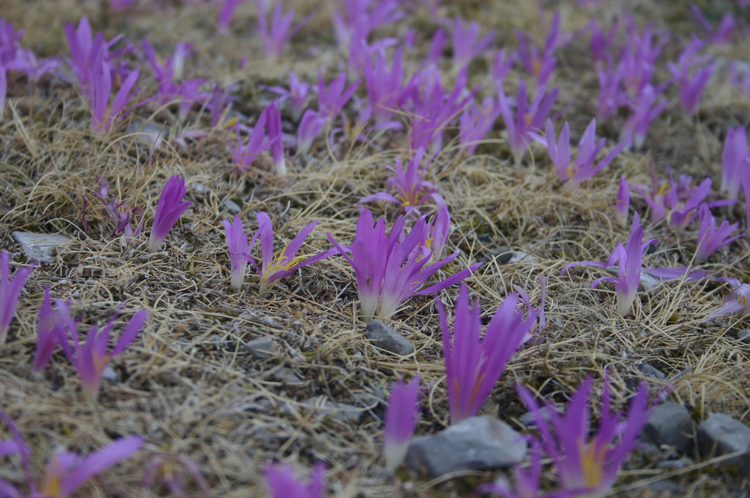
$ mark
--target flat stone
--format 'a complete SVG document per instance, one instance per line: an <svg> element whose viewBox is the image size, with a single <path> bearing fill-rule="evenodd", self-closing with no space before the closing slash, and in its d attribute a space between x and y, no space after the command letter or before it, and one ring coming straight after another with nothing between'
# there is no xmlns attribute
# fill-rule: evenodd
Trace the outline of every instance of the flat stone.
<svg viewBox="0 0 750 498"><path fill-rule="evenodd" d="M529 411L520 416L519 420L525 427L530 428L537 426L537 421L534 412ZM553 422L552 415L553 409L548 406L540 406L540 412L542 415L543 420L549 424ZM560 413L558 409L558 414Z"/></svg>
<svg viewBox="0 0 750 498"><path fill-rule="evenodd" d="M116 372L110 365L106 366L102 372L102 377L103 379L108 381L114 383L118 382L119 378Z"/></svg>
<svg viewBox="0 0 750 498"><path fill-rule="evenodd" d="M508 263L514 256L514 252L510 248L504 247L500 247L490 251L491 256L496 260L498 264L503 265Z"/></svg>
<svg viewBox="0 0 750 498"><path fill-rule="evenodd" d="M241 210L240 206L235 202L230 199L227 199L223 201L221 205L221 209L225 209L228 213L233 214L238 214Z"/></svg>
<svg viewBox="0 0 750 498"><path fill-rule="evenodd" d="M27 258L33 261L41 261L47 264L55 264L56 256L60 249L72 241L69 237L59 234L41 234L16 231L12 233L13 238L20 244Z"/></svg>
<svg viewBox="0 0 750 498"><path fill-rule="evenodd" d="M269 336L264 336L245 343L244 347L257 359L266 359L278 354L278 351L271 337Z"/></svg>
<svg viewBox="0 0 750 498"><path fill-rule="evenodd" d="M654 378L662 380L666 379L666 375L648 363L642 361L635 363L635 366L643 375Z"/></svg>
<svg viewBox="0 0 750 498"><path fill-rule="evenodd" d="M370 340L371 344L378 348L398 355L405 356L414 353L415 349L414 345L393 329L379 321L373 319L368 322L366 328L366 337Z"/></svg>
<svg viewBox="0 0 750 498"><path fill-rule="evenodd" d="M523 461L527 451L527 444L524 438L505 423L491 416L487 415L465 419L435 435L415 437L409 445L405 461L412 470L424 470L430 475L435 477L462 470L489 470L508 467Z"/></svg>
<svg viewBox="0 0 750 498"><path fill-rule="evenodd" d="M652 412L643 430L642 434L658 446L669 446L674 448L682 454L688 454L692 448L695 429L688 410L681 404L667 401L656 407Z"/></svg>
<svg viewBox="0 0 750 498"><path fill-rule="evenodd" d="M745 329L738 332L737 337L739 341L745 344L750 344L750 329Z"/></svg>
<svg viewBox="0 0 750 498"><path fill-rule="evenodd" d="M283 367L277 370L276 370L271 373L272 378L280 382L289 383L299 383L303 381L303 379L297 375L297 373L292 369L287 367Z"/></svg>
<svg viewBox="0 0 750 498"><path fill-rule="evenodd" d="M654 493L668 493L670 494L679 492L679 485L674 481L668 479L664 479L653 483L648 486Z"/></svg>
<svg viewBox="0 0 750 498"><path fill-rule="evenodd" d="M736 466L742 474L746 475L750 474L750 427L735 419L725 414L711 414L707 420L700 424L697 438L700 451L702 456L708 458L723 455L740 451L744 453L722 462L723 465Z"/></svg>
<svg viewBox="0 0 750 498"><path fill-rule="evenodd" d="M316 418L324 418L330 416L335 419L345 422L350 422L355 423L359 422L365 410L358 407L346 404L333 402L322 396L318 396L302 401L302 404L316 412Z"/></svg>
<svg viewBox="0 0 750 498"><path fill-rule="evenodd" d="M135 121L130 124L127 130L127 133L136 134L137 140L147 145L156 149L160 148L163 141L167 139L169 134L169 127L150 122Z"/></svg>

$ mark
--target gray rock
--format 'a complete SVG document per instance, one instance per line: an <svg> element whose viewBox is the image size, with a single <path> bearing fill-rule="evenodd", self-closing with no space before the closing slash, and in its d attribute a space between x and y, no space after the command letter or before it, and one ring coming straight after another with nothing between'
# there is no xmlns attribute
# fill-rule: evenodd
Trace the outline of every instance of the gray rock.
<svg viewBox="0 0 750 498"><path fill-rule="evenodd" d="M653 492L658 493L667 493L669 494L676 493L680 490L678 484L674 481L668 479L664 479L653 483L648 486Z"/></svg>
<svg viewBox="0 0 750 498"><path fill-rule="evenodd" d="M666 375L659 370L654 367L650 364L642 361L635 363L635 366L643 375L654 378L662 380L666 379Z"/></svg>
<svg viewBox="0 0 750 498"><path fill-rule="evenodd" d="M316 412L316 418L324 418L329 416L342 421L355 423L359 422L365 410L361 408L346 404L333 402L325 398L325 396L318 396L302 401L302 404Z"/></svg>
<svg viewBox="0 0 750 498"><path fill-rule="evenodd" d="M23 251L29 260L35 261L40 260L47 264L51 264L55 263L56 255L61 248L73 240L61 234L41 234L16 231L11 233L13 237L22 247Z"/></svg>
<svg viewBox="0 0 750 498"><path fill-rule="evenodd" d="M750 344L750 329L745 329L738 332L737 337L739 341L745 344Z"/></svg>
<svg viewBox="0 0 750 498"><path fill-rule="evenodd" d="M719 456L740 451L744 453L723 462L724 465L736 466L742 474L747 475L750 471L750 427L735 419L725 414L711 414L707 420L700 424L698 431L698 444L702 456L706 457Z"/></svg>
<svg viewBox="0 0 750 498"><path fill-rule="evenodd" d="M273 371L271 375L275 380L289 384L294 383L299 383L303 381L303 379L297 375L297 374L292 368L284 367L277 370Z"/></svg>
<svg viewBox="0 0 750 498"><path fill-rule="evenodd" d="M412 470L424 469L433 477L463 470L488 470L506 467L522 462L527 452L527 445L525 439L506 424L491 416L482 416L465 419L435 435L415 437L409 445L405 461Z"/></svg>
<svg viewBox="0 0 750 498"><path fill-rule="evenodd" d="M266 359L271 357L277 355L278 351L271 337L269 336L264 336L247 342L244 346L256 359Z"/></svg>
<svg viewBox="0 0 750 498"><path fill-rule="evenodd" d="M119 378L116 372L110 365L106 366L102 372L102 378L110 382L114 383L118 382Z"/></svg>
<svg viewBox="0 0 750 498"><path fill-rule="evenodd" d="M683 457L678 459L665 460L657 463L656 468L667 470L675 470L687 467L694 463L691 459Z"/></svg>
<svg viewBox="0 0 750 498"><path fill-rule="evenodd" d="M683 405L669 401L663 403L654 409L646 425L644 426L642 434L658 446L666 445L674 448L679 452L683 454L689 453L692 448L695 431L689 412Z"/></svg>
<svg viewBox="0 0 750 498"><path fill-rule="evenodd" d="M136 134L137 140L144 144L157 149L161 147L163 141L167 139L169 134L169 129L168 127L151 122L144 122L135 120L131 123L127 130L127 133Z"/></svg>
<svg viewBox="0 0 750 498"><path fill-rule="evenodd" d="M241 210L240 206L235 202L230 199L226 199L222 202L221 207L221 209L225 209L228 213L233 214L238 214Z"/></svg>
<svg viewBox="0 0 750 498"><path fill-rule="evenodd" d="M509 248L505 247L501 247L490 251L491 256L496 260L498 264L503 265L508 263L514 256L514 252Z"/></svg>
<svg viewBox="0 0 750 498"><path fill-rule="evenodd" d="M415 351L414 345L407 340L392 328L377 320L371 320L367 323L366 330L366 336L374 346L381 349L398 355L405 356L411 354Z"/></svg>
<svg viewBox="0 0 750 498"><path fill-rule="evenodd" d="M535 427L537 426L537 423L535 413L530 411L531 412L527 412L519 417L519 421L528 428ZM548 406L541 406L540 410L543 420L548 423L552 423L552 411L553 409ZM557 412L560 413L560 410Z"/></svg>

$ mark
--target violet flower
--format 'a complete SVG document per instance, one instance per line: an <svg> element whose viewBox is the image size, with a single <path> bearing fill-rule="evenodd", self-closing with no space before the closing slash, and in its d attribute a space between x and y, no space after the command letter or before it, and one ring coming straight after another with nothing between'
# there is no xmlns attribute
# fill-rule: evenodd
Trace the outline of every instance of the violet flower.
<svg viewBox="0 0 750 498"><path fill-rule="evenodd" d="M631 402L627 415L623 416L611 410L609 381L605 379L604 391L601 397L603 403L598 432L591 437L590 418L588 400L591 394L592 379L587 378L573 396L563 417L550 405L548 412L543 413L530 392L519 384L518 392L527 408L534 414L546 453L551 457L558 472L560 487L563 491L594 497L606 497L615 482L620 468L627 456L637 443L637 438L648 420L651 411L647 408L648 387L643 383Z"/></svg>
<svg viewBox="0 0 750 498"><path fill-rule="evenodd" d="M318 75L318 113L323 117L329 118L333 121L350 99L359 86L361 80L358 79L347 87L346 84L347 76L345 72L340 73L338 77L331 81L327 88L321 72Z"/></svg>
<svg viewBox="0 0 750 498"><path fill-rule="evenodd" d="M449 327L445 310L440 300L435 300L440 318L444 351L446 374L446 381L452 424L476 415L491 392L503 371L504 367L521 344L524 337L534 326L537 314L537 310L530 310L528 319L523 320L523 314L515 311L518 300L517 294L510 293L497 310L489 324L483 338L481 338L482 321L478 301L470 307L468 292L466 286L462 284L456 305L453 329Z"/></svg>
<svg viewBox="0 0 750 498"><path fill-rule="evenodd" d="M697 211L699 207L711 190L712 181L709 177L703 181L692 193L687 201L684 201L679 198L678 189L675 184L671 168L666 164L670 177L670 184L664 194L664 203L656 202L644 193L642 189L637 185L636 188L642 196L644 200L653 210L652 218L656 221L669 215L669 219L670 225L682 231L698 213ZM728 205L736 202L732 200L719 200L707 204L708 208Z"/></svg>
<svg viewBox="0 0 750 498"><path fill-rule="evenodd" d="M399 158L395 159L395 169L387 164L386 168L394 172L394 176L387 180L386 192L381 192L367 196L358 202L361 204L376 201L385 201L397 203L404 209L406 213L420 215L419 207L428 199L435 196L439 190L432 182L422 180L425 172L431 164L434 157L429 159L420 170L420 166L424 157L424 149L419 149L404 169Z"/></svg>
<svg viewBox="0 0 750 498"><path fill-rule="evenodd" d="M627 95L621 87L622 79L622 72L610 62L597 68L600 89L598 99L597 116L601 119L605 119L612 115L619 107L626 103L628 99Z"/></svg>
<svg viewBox="0 0 750 498"><path fill-rule="evenodd" d="M742 318L750 314L750 285L746 284L740 284L739 280L732 278L722 278L716 280L727 282L734 291L725 296L723 305L709 314L704 321L708 321L717 318L717 317L734 313L738 313L738 318Z"/></svg>
<svg viewBox="0 0 750 498"><path fill-rule="evenodd" d="M740 189L750 178L750 164L747 163L748 153L748 146L747 133L745 128L741 126L736 129L729 127L727 132L722 157L722 181L720 191L726 194L729 199L737 199Z"/></svg>
<svg viewBox="0 0 750 498"><path fill-rule="evenodd" d="M52 456L47 464L44 477L40 488L30 479L31 469L29 458L30 451L12 420L4 413L0 412L0 417L5 421L14 437L13 443L17 450L9 453L16 453L20 454L23 473L27 478L28 493L25 494L7 480L0 478L0 493L9 498L71 498L84 483L94 476L119 463L128 458L141 448L144 440L139 436L128 436L120 438L83 458L76 454L69 452L60 452Z"/></svg>
<svg viewBox="0 0 750 498"><path fill-rule="evenodd" d="M611 46L619 27L618 22L614 22L610 28L608 33L606 34L598 26L595 18L592 18L589 27L591 34L591 47L592 57L595 63L599 64L608 59L611 59L609 52Z"/></svg>
<svg viewBox="0 0 750 498"><path fill-rule="evenodd" d="M241 290L247 263L250 258L249 254L254 244L259 232L254 236L250 245L248 245L248 238L239 215L235 215L233 224L227 220L223 220L229 251L231 263L231 286L237 290Z"/></svg>
<svg viewBox="0 0 750 498"><path fill-rule="evenodd" d="M465 109L460 119L459 140L459 145L464 154L471 156L489 131L494 125L501 112L500 107L496 104L492 98L485 98L480 109L473 100Z"/></svg>
<svg viewBox="0 0 750 498"><path fill-rule="evenodd" d="M559 91L557 87L547 94L545 88L541 88L533 101L529 105L525 80L521 78L518 90L515 116L511 111L509 103L501 84L498 88L499 104L508 133L508 139L516 164L519 166L531 140L531 132L540 129L542 124L549 114L557 98Z"/></svg>
<svg viewBox="0 0 750 498"><path fill-rule="evenodd" d="M294 476L294 471L290 465L277 463L268 465L265 471L265 478L270 494L271 498L323 498L325 485L325 466L321 462L315 466L308 484L304 484Z"/></svg>
<svg viewBox="0 0 750 498"><path fill-rule="evenodd" d="M265 52L267 56L278 58L281 54L285 46L291 39L306 23L306 19L292 27L295 11L294 9L290 9L285 15L283 12L283 7L280 1L273 10L270 26L267 21L265 13L259 9L258 26Z"/></svg>
<svg viewBox="0 0 750 498"><path fill-rule="evenodd" d="M696 37L695 36L687 46L680 56L677 64L668 64L669 68L680 85L680 98L682 106L687 114L693 114L697 108L700 99L705 87L709 80L714 70L715 64L710 64L696 71L691 78L690 73L691 67L701 64L705 61L709 60L710 56L698 57L696 55L704 45L704 42Z"/></svg>
<svg viewBox="0 0 750 498"><path fill-rule="evenodd" d="M527 331L522 340L522 344L524 344L533 338L535 334L542 332L546 327L545 305L547 280L542 274L536 281L540 283L541 291L540 305L536 310L538 318L538 329L536 325L529 331ZM518 294L521 300L530 311L535 310L532 306L530 297L527 291L518 285L514 285L514 288Z"/></svg>
<svg viewBox="0 0 750 498"><path fill-rule="evenodd" d="M231 21L237 8L242 1L243 0L224 0L218 17L217 26L217 31L222 34L228 34Z"/></svg>
<svg viewBox="0 0 750 498"><path fill-rule="evenodd" d="M560 16L559 11L556 11L553 18L544 48L540 51L538 47L522 32L517 29L516 34L519 44L517 52L519 60L535 83L536 88L543 90L547 85L556 65L556 59L554 56L554 52L557 46L559 36Z"/></svg>
<svg viewBox="0 0 750 498"><path fill-rule="evenodd" d="M253 237L250 249L258 236L260 237L261 253L261 262L260 267L250 255L249 260L256 270L260 278L260 284L259 295L264 295L275 281L293 274L298 269L320 261L336 253L336 249L331 249L312 256L296 256L305 240L319 222L313 221L301 230L297 236L283 249L278 257L274 258L274 234L272 221L266 212L257 212L256 217L259 225L257 233Z"/></svg>
<svg viewBox="0 0 750 498"><path fill-rule="evenodd" d="M395 51L391 68L388 68L384 52L376 53L374 59L374 66L368 62L364 67L364 77L369 103L372 108L372 115L379 122L386 121L393 115L394 111L399 109L403 91L402 88L404 76L402 48L398 47Z"/></svg>
<svg viewBox="0 0 750 498"><path fill-rule="evenodd" d="M657 92L651 85L647 85L640 94L635 102L631 107L631 112L621 132L621 140L625 141L629 147L633 146L637 150L643 146L651 122L657 118L667 106L667 102L663 98L657 102Z"/></svg>
<svg viewBox="0 0 750 498"><path fill-rule="evenodd" d="M315 139L329 120L329 118L318 112L308 109L304 114L298 128L297 145L297 155L303 154L307 154Z"/></svg>
<svg viewBox="0 0 750 498"><path fill-rule="evenodd" d="M357 225L356 236L351 248L351 255L328 234L335 248L340 252L355 271L360 301L362 318L366 321L375 316L386 318L396 312L401 303L413 295L423 295L432 294L459 282L470 275L481 263L475 264L432 286L422 289L426 281L440 269L458 257L460 250L444 259L425 267L430 258L422 257L421 252L413 250L426 239L427 229L425 218L421 216L407 236L404 229L404 216L399 216L389 234L385 235L385 218L380 218L373 228L373 214L366 208L360 216Z"/></svg>
<svg viewBox="0 0 750 498"><path fill-rule="evenodd" d="M447 40L447 36L444 30L440 28L438 28L433 35L425 62L429 64L438 64L442 57Z"/></svg>
<svg viewBox="0 0 750 498"><path fill-rule="evenodd" d="M648 245L657 242L657 238L643 242L643 228L636 212L629 238L625 247L620 242L615 249L607 262L587 261L570 263L563 268L561 275L565 274L569 268L581 265L605 268L617 265L619 273L619 277L604 277L597 279L591 284L591 288L595 288L599 283L606 281L614 284L617 298L617 313L624 317L629 313L632 307L641 278L643 253Z"/></svg>
<svg viewBox="0 0 750 498"><path fill-rule="evenodd" d="M706 17L700 8L696 4L691 4L690 9L697 21L706 32L709 38L713 43L720 44L726 44L731 43L732 36L736 26L736 22L731 13L726 13L722 19L718 27L715 30L711 23Z"/></svg>
<svg viewBox="0 0 750 498"><path fill-rule="evenodd" d="M517 52L514 51L507 54L505 48L498 50L492 64L491 75L493 80L497 86L501 86L509 73L517 57Z"/></svg>
<svg viewBox="0 0 750 498"><path fill-rule="evenodd" d="M268 136L270 143L270 147L275 169L277 175L281 176L286 175L287 171L286 162L284 154L283 135L281 116L277 102L272 102L267 109L267 126Z"/></svg>
<svg viewBox="0 0 750 498"><path fill-rule="evenodd" d="M59 343L59 336L55 328L55 313L52 307L49 287L45 287L43 303L39 311L39 318L37 324L37 341L32 370L37 373L42 372L46 367Z"/></svg>
<svg viewBox="0 0 750 498"><path fill-rule="evenodd" d="M264 88L280 96L279 103L288 99L291 103L292 117L293 121L298 121L305 109L306 101L310 93L311 86L307 83L299 80L294 72L289 72L289 79L290 81L288 90L282 87L276 86Z"/></svg>
<svg viewBox="0 0 750 498"><path fill-rule="evenodd" d="M699 208L700 227L698 234L698 242L696 250L696 260L700 262L705 260L712 254L718 250L744 235L744 233L730 238L728 237L739 227L739 223L735 223L730 226L728 221L724 220L717 230L715 219L706 203L702 203Z"/></svg>
<svg viewBox="0 0 750 498"><path fill-rule="evenodd" d="M667 44L669 37L667 33L660 34L657 42L654 45L654 36L652 22L646 26L643 33L639 33L637 25L633 17L626 13L626 45L619 57L618 68L623 77L625 87L630 91L630 95L636 97L642 94L643 90L651 84L657 60L663 48ZM655 94L660 94L669 83L659 86Z"/></svg>
<svg viewBox="0 0 750 498"><path fill-rule="evenodd" d="M596 141L596 118L591 121L580 139L575 160L571 162L570 133L568 122L564 125L557 143L555 143L555 135L554 126L550 118L546 121L546 136L542 137L534 133L530 134L535 140L547 146L550 157L558 172L558 176L561 181L566 182L566 187L573 187L589 179L609 165L614 158L625 148L625 141L618 144L600 161L596 164L596 157L604 147L606 142L604 138Z"/></svg>
<svg viewBox="0 0 750 498"><path fill-rule="evenodd" d="M264 130L267 122L270 107L262 111L255 125L251 130L247 144L242 145L241 126L237 126L237 144L230 143L230 147L233 163L237 172L242 173L248 170L255 160L257 156L272 145L272 141L267 136ZM282 139L277 133L276 140Z"/></svg>
<svg viewBox="0 0 750 498"><path fill-rule="evenodd" d="M202 473L200 464L192 458L183 455L175 454L165 456L157 455L151 458L148 463L141 482L141 496L149 496L150 488L156 483L157 487L165 487L174 496L185 498L191 496L190 490L194 489L186 478L186 474L192 477L203 498L212 498L210 487Z"/></svg>
<svg viewBox="0 0 750 498"><path fill-rule="evenodd" d="M491 45L495 36L494 30L480 39L479 40L480 25L475 22L467 22L459 17L455 17L453 25L452 37L453 51L453 64L455 70L459 70L466 66L483 51Z"/></svg>
<svg viewBox="0 0 750 498"><path fill-rule="evenodd" d="M149 252L156 252L164 241L172 228L181 215L185 212L190 205L190 201L183 201L186 191L185 180L178 175L174 175L167 182L161 194L158 202L150 236L148 248Z"/></svg>
<svg viewBox="0 0 750 498"><path fill-rule="evenodd" d="M615 209L617 214L617 219L622 227L627 225L629 207L630 203L630 186L625 176L621 176L619 186L617 198L615 205Z"/></svg>
<svg viewBox="0 0 750 498"><path fill-rule="evenodd" d="M55 326L60 344L64 352L79 373L84 394L92 401L96 401L100 388L103 372L113 357L124 351L140 332L148 317L148 312L144 310L139 311L131 320L122 333L116 345L111 351L107 353L110 332L114 322L114 318L100 330L95 324L89 331L85 345L81 346L76 322L71 317L69 303L58 299L56 303L57 311L55 318L56 322ZM73 341L72 348L68 338L69 334Z"/></svg>
<svg viewBox="0 0 750 498"><path fill-rule="evenodd" d="M131 95L131 91L137 82L140 70L136 69L130 73L120 87L111 105L109 103L112 86L110 65L98 58L89 72L89 87L91 107L91 125L93 130L100 133L108 133L119 118L135 94Z"/></svg>
<svg viewBox="0 0 750 498"><path fill-rule="evenodd" d="M8 252L4 248L0 252L0 346L5 344L10 324L13 318L20 295L26 282L36 266L36 263L27 268L21 268L16 271L11 280L10 273L10 257Z"/></svg>
<svg viewBox="0 0 750 498"><path fill-rule="evenodd" d="M498 478L494 483L482 485L475 491L479 493L494 493L506 498L569 498L563 494L541 494L540 489L541 484L540 482L542 470L541 457L541 450L540 443L534 438L530 438L531 446L532 449L530 466L524 469L519 465L515 465L513 469L514 479L515 485L513 490L509 485L508 481L503 477Z"/></svg>
<svg viewBox="0 0 750 498"><path fill-rule="evenodd" d="M447 205L443 199L439 194L434 194L433 197L438 207L437 213L427 223L428 237L419 244L415 251L421 251L421 257L432 259L434 261L438 261L442 258L443 250L451 231L451 220Z"/></svg>
<svg viewBox="0 0 750 498"><path fill-rule="evenodd" d="M393 386L385 414L385 424L383 438L383 449L387 470L392 474L402 463L407 451L410 440L414 433L418 422L420 409L419 402L419 377L415 376L408 384L404 384L403 380L400 380Z"/></svg>
<svg viewBox="0 0 750 498"><path fill-rule="evenodd" d="M122 11L132 4L136 3L139 0L109 0L113 11L116 12Z"/></svg>

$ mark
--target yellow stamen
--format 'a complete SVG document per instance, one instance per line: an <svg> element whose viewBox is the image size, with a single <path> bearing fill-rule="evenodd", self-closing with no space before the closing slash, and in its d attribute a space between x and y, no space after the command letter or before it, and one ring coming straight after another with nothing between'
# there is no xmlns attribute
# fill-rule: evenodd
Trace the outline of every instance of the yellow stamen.
<svg viewBox="0 0 750 498"><path fill-rule="evenodd" d="M42 487L42 494L54 498L61 497L61 489L62 469L59 461L55 460L51 469L45 476L44 484Z"/></svg>
<svg viewBox="0 0 750 498"><path fill-rule="evenodd" d="M603 473L603 463L606 450L606 445L599 446L591 442L587 444L580 440L579 445L580 463L584 481L587 486L592 488L601 484Z"/></svg>
<svg viewBox="0 0 750 498"><path fill-rule="evenodd" d="M285 256L286 247L281 255L268 264L264 272L263 280L265 280L276 272L281 271L288 270L307 259L307 256L297 256L291 259Z"/></svg>

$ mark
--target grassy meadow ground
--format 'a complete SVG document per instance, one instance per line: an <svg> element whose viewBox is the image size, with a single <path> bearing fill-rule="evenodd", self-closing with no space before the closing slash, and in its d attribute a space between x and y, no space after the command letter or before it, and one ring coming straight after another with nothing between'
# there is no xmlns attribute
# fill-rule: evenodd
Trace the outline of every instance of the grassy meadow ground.
<svg viewBox="0 0 750 498"><path fill-rule="evenodd" d="M344 244L353 241L360 198L382 190L394 158L411 159L402 132L370 132L371 145L344 140L332 147L320 136L307 157L294 159L285 178L272 174L270 158L262 158L242 177L232 176L228 144L237 133L211 127L206 112L195 108L182 124L171 106L142 105L108 136L91 132L88 107L74 85L49 76L34 84L11 76L0 134L0 246L8 249L16 266L27 261L10 232L61 233L73 239L52 263L39 266L25 285L7 343L0 351L0 407L13 417L33 451L32 468L41 473L48 456L60 447L85 455L123 435L140 434L147 440L142 451L83 487L80 496L139 496L143 470L153 456L187 455L197 461L215 497L266 496L261 472L271 459L292 462L299 472L325 461L330 497L469 497L475 485L493 480L501 472L476 472L433 480L402 469L395 480L385 472L381 453L384 405L376 400L401 373L420 375L427 394L417 434L433 434L449 424L439 324L433 297L414 297L387 321L417 347L413 357L393 357L374 348L364 339L353 270L339 257L329 258L277 283L270 294L258 297L258 276L250 269L241 293L229 287L229 257L222 223L228 198L238 205L247 231L255 232L255 212L268 211L279 237L287 243L311 220L320 222L302 250L307 255L330 248L327 231ZM670 87L670 105L652 125L643 150L623 152L606 170L571 191L561 188L543 147L533 143L520 168L514 165L501 118L472 157L461 157L453 129L426 177L440 187L454 222L447 252L462 251L445 275L479 261L486 262L466 283L489 317L515 285L525 288L536 307L542 297L538 277L548 278L545 339L516 353L484 408L522 432L518 417L526 412L513 387L520 382L549 399L564 402L586 376L594 376L598 391L606 367L620 409L643 377L636 364L645 361L666 374L666 380L647 378L652 396L671 385L669 398L687 405L696 423L716 411L744 420L750 406L749 347L735 337L746 325L730 316L703 323L707 314L721 305L729 287L715 282L668 281L651 293L639 292L633 313L624 318L615 313L613 286L588 287L600 270L575 269L561 278L562 266L574 261L605 260L630 229L616 224L614 204L621 174L632 183L650 183L650 162L664 178L666 162L678 173L720 181L722 149L727 126L750 125L750 101L726 82L726 67L711 81L696 115L687 117ZM286 85L289 70L312 83L321 67L330 80L343 60L329 25L334 2L284 2L297 8L297 18L313 13L279 60L267 59L255 31L255 2L242 2L228 35L216 35L216 5L143 1L122 13L112 13L104 0L4 0L0 14L25 32L20 42L41 56L68 55L62 24L86 16L109 40L120 33L135 43L145 36L164 58L180 40L193 41L196 54L185 63L186 77L202 77L225 86L234 81L235 109L253 121L273 97L261 85ZM58 351L40 379L31 375L37 316L46 285L56 297L72 299L74 312L88 323L106 323L118 306L123 307L116 330L140 308L151 312L147 325L131 347L111 363L120 380L104 384L97 404L84 399L71 363ZM674 61L697 26L684 1L606 0L586 10L571 2L550 2L546 13L560 7L565 31L576 32L593 16L605 23L630 10L642 26L650 20L672 32L657 69L656 81L668 79L665 61ZM747 478L699 459L678 470L658 469L659 456L633 453L617 484L613 496L655 496L646 483L668 478L677 484L673 496L735 496L748 486ZM561 89L553 114L564 110L556 125L569 120L575 141L596 112L598 83L586 33L560 49L552 84ZM459 14L497 32L495 46L516 46L515 28L543 37L535 3L497 0L463 2L444 1L439 10L447 19ZM647 238L660 239L644 266L674 267L691 264L698 225L676 233L664 222L652 223L646 204L634 192L633 207L641 213ZM158 253L148 254L145 246L158 197L168 177L185 176L191 205ZM120 200L142 208L147 223L137 245L110 236L113 227L102 203L90 193L97 187L96 175L106 177ZM425 56L436 25L425 8L418 8L403 20L380 28L374 37L401 36L410 25L417 30L416 49L406 52L407 75L413 73ZM750 280L749 243L744 237L710 258L703 268L715 275ZM166 145L150 156L149 143L135 131L144 122L156 123L174 137L186 129L203 128L209 137L190 142L187 152ZM300 402L315 396L368 408L358 423L318 417ZM496 96L487 60L481 56L470 65L470 87L481 83L480 96ZM262 335L272 335L279 353L268 360L256 360L242 345ZM748 58L750 39L746 36L732 44L708 49L723 60ZM619 113L599 124L598 132L614 145L626 116ZM501 265L496 255L501 246L530 255L518 262ZM716 216L745 223L743 201ZM378 202L369 206L376 216L397 217L396 208ZM1 477L23 483L15 465L0 468ZM459 290L456 285L439 294L450 310ZM141 86L145 96L153 95L153 80L142 69ZM519 73L514 70L506 81L506 92L515 94ZM452 89L450 57L441 62L448 87ZM87 234L82 225L84 192L88 196ZM702 2L716 10L733 2ZM285 381L290 368L300 380ZM734 8L743 23L750 15Z"/></svg>

